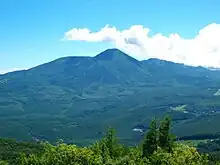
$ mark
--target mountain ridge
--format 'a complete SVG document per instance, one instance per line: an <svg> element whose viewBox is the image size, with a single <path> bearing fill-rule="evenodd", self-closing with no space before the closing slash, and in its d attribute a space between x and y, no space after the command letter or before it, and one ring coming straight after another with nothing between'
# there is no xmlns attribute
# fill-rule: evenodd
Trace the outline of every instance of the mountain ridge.
<svg viewBox="0 0 220 165"><path fill-rule="evenodd" d="M155 63L163 63L176 64L183 65L188 67L199 68L201 67L202 68L213 70L218 70L218 68L210 67L194 66L186 65L183 63L178 63L161 59L155 58L151 58L144 60L140 60L140 61L129 55L125 53L119 49L115 48L110 48L112 49L107 49L101 52L95 56L68 56L62 57L52 60L49 62L43 63L31 68L23 70L14 71L2 74L0 74L1 75L2 75L15 72L25 71L30 70L34 68L36 68L43 65L48 64L59 61L59 62L62 61L72 60L87 59L106 60L112 60L113 57L122 55L129 59L129 57L131 61L135 61L137 64L139 61L139 64L142 63L154 62ZM111 56L108 56L109 55ZM107 56L109 57L106 57Z"/></svg>
<svg viewBox="0 0 220 165"><path fill-rule="evenodd" d="M120 137L130 142L134 142L139 135L131 130L137 126L142 126L146 128L151 118L155 116L159 117L167 113L171 113L175 124L174 131L178 132L180 127L182 131L176 135L189 136L193 135L188 129L189 122L200 122L205 114L213 115L217 114L220 108L220 98L214 95L220 87L220 71L211 71L207 69L199 67L192 67L156 59L152 59L144 61L139 61L119 50L115 49L109 49L93 57L63 57L27 70L8 73L0 76L0 81L5 82L0 84L0 136L7 137L12 137L20 140L41 139L45 139L51 141L55 141L60 138L66 141L74 140L80 143L87 143L101 137L104 130L110 125L116 128L120 133ZM184 113L173 108L173 110L169 107L184 107L188 113ZM215 132L217 128L205 129L205 133Z"/></svg>

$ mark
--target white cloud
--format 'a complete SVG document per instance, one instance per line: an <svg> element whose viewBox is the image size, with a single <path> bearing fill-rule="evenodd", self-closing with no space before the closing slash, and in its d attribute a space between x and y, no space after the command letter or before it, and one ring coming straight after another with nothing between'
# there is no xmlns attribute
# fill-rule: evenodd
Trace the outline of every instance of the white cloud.
<svg viewBox="0 0 220 165"><path fill-rule="evenodd" d="M7 68L1 69L0 67L0 74L3 74L16 71L22 70L26 70L28 68Z"/></svg>
<svg viewBox="0 0 220 165"><path fill-rule="evenodd" d="M193 38L189 39L185 39L178 34L175 33L168 36L158 33L152 36L149 36L150 29L146 28L141 25L134 25L127 29L121 30L117 30L116 27L111 27L107 25L98 32L92 32L88 29L79 29L75 28L65 33L64 40L70 40L92 42L108 42L112 44L116 47L127 53L132 56L140 60L151 58L155 58L164 59L170 61L183 63L189 65L197 66L199 65L203 66L220 67L220 24L213 23L208 25L199 31L197 35Z"/></svg>

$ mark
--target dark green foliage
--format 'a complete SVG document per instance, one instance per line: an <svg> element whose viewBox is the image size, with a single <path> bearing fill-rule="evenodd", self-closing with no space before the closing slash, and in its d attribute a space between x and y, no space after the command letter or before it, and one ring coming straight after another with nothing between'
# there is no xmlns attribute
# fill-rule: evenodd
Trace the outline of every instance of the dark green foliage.
<svg viewBox="0 0 220 165"><path fill-rule="evenodd" d="M24 153L29 155L30 154L37 154L37 155L43 152L44 150L43 146L39 143L27 142L18 142L12 139L0 139L0 160L8 161L11 164L16 164L17 160L17 159L20 155L20 153Z"/></svg>
<svg viewBox="0 0 220 165"><path fill-rule="evenodd" d="M171 129L171 118L168 116L166 117L161 121L159 129L159 138L158 142L160 147L165 150L169 152L173 151L172 150L172 146L174 142L175 138L174 140L174 135L173 135L170 133Z"/></svg>
<svg viewBox="0 0 220 165"><path fill-rule="evenodd" d="M60 142L55 146L48 143L43 143L44 148L44 152L40 154L28 153L30 154L24 153L20 155L18 161L15 163L13 162L9 164L24 165L166 165L164 164L171 165L207 165L212 162L208 160L206 155L201 155L197 152L195 148L186 145L180 144L172 145L172 153L167 151L159 146L157 146L157 150L151 153L148 152L148 156L143 158L141 148L137 146L130 147L126 147L122 145L116 140L115 131L114 129L110 128L107 132L105 137L101 140L88 147L79 147L75 145L71 144L68 145L64 143ZM152 130L149 130L147 134L152 135L150 132L156 132L160 130L155 127L156 120L153 120L151 124L152 126ZM4 161L0 161L1 165L5 165L8 163ZM167 122L166 117L163 122ZM157 133L156 136L160 136Z"/></svg>
<svg viewBox="0 0 220 165"><path fill-rule="evenodd" d="M118 139L116 137L116 132L113 128L109 128L105 137L103 140L103 144L104 143L106 148L107 148L109 155L111 158L116 157L117 157L119 153L117 152L119 151L118 148L119 148Z"/></svg>
<svg viewBox="0 0 220 165"><path fill-rule="evenodd" d="M157 150L158 146L158 128L157 123L155 118L151 123L150 126L149 130L146 134L143 142L142 149L142 155L143 157L147 157L152 154Z"/></svg>
<svg viewBox="0 0 220 165"><path fill-rule="evenodd" d="M156 120L157 119L152 120L149 130L146 134L143 142L142 149L142 155L143 157L147 157L150 155L151 155L160 148L161 149L171 154L174 143L174 135L171 134L171 118L168 116L167 116L160 122L159 127Z"/></svg>
<svg viewBox="0 0 220 165"><path fill-rule="evenodd" d="M213 162L219 162L220 160L220 141L219 136L217 139L209 140L205 142L202 142L197 145L197 148L200 153L205 153L207 154L208 152L209 156L209 160Z"/></svg>
<svg viewBox="0 0 220 165"><path fill-rule="evenodd" d="M104 142L106 146L108 149L110 157L114 157L115 156L115 152L114 149L117 144L116 134L114 133L116 133L114 129L113 128L109 128L109 131L108 129L107 134L105 138L104 137Z"/></svg>

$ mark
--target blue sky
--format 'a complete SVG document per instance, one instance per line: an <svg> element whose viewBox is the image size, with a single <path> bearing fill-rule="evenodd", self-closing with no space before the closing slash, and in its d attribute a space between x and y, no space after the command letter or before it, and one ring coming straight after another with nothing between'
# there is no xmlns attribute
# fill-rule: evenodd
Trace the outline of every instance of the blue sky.
<svg viewBox="0 0 220 165"><path fill-rule="evenodd" d="M12 0L1 0L0 3L0 71L9 70L15 68L29 68L37 65L60 57L74 55L94 55L110 47L118 47L124 50L122 45L106 42L98 41L85 41L74 39L61 40L65 35L65 33L74 28L87 28L93 32L97 32L108 24L117 28L117 31L122 31L128 29L134 25L140 25L151 30L148 36L152 36L159 33L167 37L169 34L178 33L182 38L191 39L197 35L199 30L213 23L216 23L215 28L220 24L220 18L219 14L220 8L220 0L186 0L182 1L170 0L113 0L109 1L97 0ZM131 47L126 51L132 54L136 54L135 49L131 51ZM146 51L135 56L146 53ZM143 59L147 57L143 55ZM217 60L217 55L214 56Z"/></svg>

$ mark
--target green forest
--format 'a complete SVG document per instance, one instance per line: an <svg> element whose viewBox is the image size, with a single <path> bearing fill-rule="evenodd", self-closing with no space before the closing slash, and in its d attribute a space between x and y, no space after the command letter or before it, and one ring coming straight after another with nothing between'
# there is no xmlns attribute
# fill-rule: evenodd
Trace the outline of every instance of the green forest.
<svg viewBox="0 0 220 165"><path fill-rule="evenodd" d="M117 136L122 144L131 145L135 145L143 138L143 134L149 128L149 124L155 115L160 120L165 114L169 114L172 118L172 133L176 135L179 140L200 140L216 138L219 134L220 130L216 125L219 125L220 111L220 97L219 93L220 76L219 71L214 71L201 67L193 67L158 59L151 59L139 61L118 49L109 49L91 57L81 57L75 56L67 57L63 57L27 70L8 73L0 76L0 119L0 137L5 138L9 137L21 141L30 141L34 140L43 141L48 141L54 145L60 138L66 143L73 143L79 146L88 146L93 144L93 142L102 138L109 125L117 130Z"/></svg>
<svg viewBox="0 0 220 165"><path fill-rule="evenodd" d="M0 139L0 165L6 165L10 164L15 165L146 165L205 165L220 164L218 154L218 150L220 150L220 140L209 141L205 143L199 143L196 148L191 145L178 141L174 135L170 132L172 125L170 116L166 116L160 122L156 119L152 119L150 126L143 139L135 146L127 146L121 143L117 137L115 129L110 127L103 138L89 146L80 147L73 144L65 144L62 140L58 141L56 145L53 145L47 142L40 142L36 143L28 142L19 142L9 139Z"/></svg>

